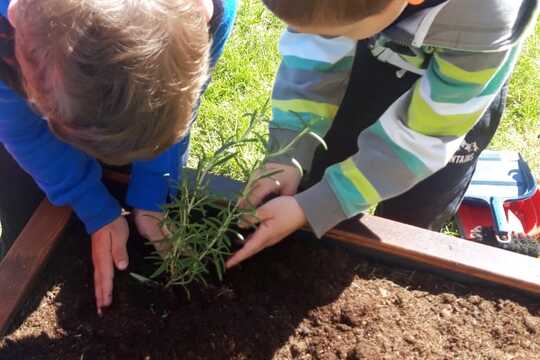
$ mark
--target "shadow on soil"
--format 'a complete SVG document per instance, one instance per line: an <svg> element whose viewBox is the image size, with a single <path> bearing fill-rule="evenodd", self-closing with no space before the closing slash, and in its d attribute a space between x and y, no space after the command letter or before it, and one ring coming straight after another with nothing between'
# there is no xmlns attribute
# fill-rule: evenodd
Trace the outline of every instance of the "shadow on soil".
<svg viewBox="0 0 540 360"><path fill-rule="evenodd" d="M166 291L143 286L125 274L119 274L115 281L115 305L101 318L97 317L93 301L92 274L88 243L79 225L73 225L65 237L44 274L42 284L33 297L34 301L25 310L13 327L14 331L0 347L0 359L261 359L271 359L276 351L286 343L303 320L317 327L316 308L335 302L356 277L363 279L388 279L402 287L433 294L450 293L462 298L473 294L488 299L510 299L528 308L532 312L538 310L532 299L520 295L510 296L508 291L445 280L435 275L402 267L391 267L378 260L370 260L348 249L314 239L304 235L297 235L278 247L268 250L241 268L229 272L223 284L192 288L190 301L182 290ZM143 241L132 240L130 246L131 270L139 273L145 269Z"/></svg>

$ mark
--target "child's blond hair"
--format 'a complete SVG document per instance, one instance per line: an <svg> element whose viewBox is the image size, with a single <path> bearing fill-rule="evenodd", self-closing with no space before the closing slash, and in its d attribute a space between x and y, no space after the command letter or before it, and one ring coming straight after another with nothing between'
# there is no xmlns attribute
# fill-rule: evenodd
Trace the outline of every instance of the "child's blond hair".
<svg viewBox="0 0 540 360"><path fill-rule="evenodd" d="M199 2L191 0L20 0L15 16L16 32L16 56L21 66L25 90L29 98L49 122L51 130L62 139L101 160L111 164L125 164L137 159L146 159L155 156L180 139L188 130L199 95L208 77L210 38L207 18Z"/></svg>
<svg viewBox="0 0 540 360"><path fill-rule="evenodd" d="M393 0L262 0L268 9L281 19L290 25L297 26L318 26L347 25L380 12L390 4Z"/></svg>

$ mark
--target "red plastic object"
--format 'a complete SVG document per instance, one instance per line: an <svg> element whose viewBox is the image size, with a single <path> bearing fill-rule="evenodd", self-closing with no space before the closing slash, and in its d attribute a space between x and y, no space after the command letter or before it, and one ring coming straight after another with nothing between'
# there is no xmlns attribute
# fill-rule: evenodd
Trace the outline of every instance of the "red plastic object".
<svg viewBox="0 0 540 360"><path fill-rule="evenodd" d="M507 206L505 203L505 208L510 209L520 220L527 235L536 237L536 236L540 235L540 190L537 190L531 198L519 201L509 202Z"/></svg>
<svg viewBox="0 0 540 360"><path fill-rule="evenodd" d="M504 203L505 212L507 216L510 211L518 218L522 225L525 233L529 236L536 237L540 236L540 190L537 190L531 198L515 201L508 201ZM494 223L491 210L488 206L485 206L464 202L461 206L456 216L461 233L463 237L470 240L473 239L472 230L480 226L494 228Z"/></svg>

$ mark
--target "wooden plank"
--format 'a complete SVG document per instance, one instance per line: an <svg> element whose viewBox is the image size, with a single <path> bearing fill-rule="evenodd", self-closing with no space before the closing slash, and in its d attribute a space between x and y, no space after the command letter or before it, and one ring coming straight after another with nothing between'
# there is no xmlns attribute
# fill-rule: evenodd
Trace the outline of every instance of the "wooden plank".
<svg viewBox="0 0 540 360"><path fill-rule="evenodd" d="M416 263L462 275L518 289L536 295L540 295L540 260L527 256L463 239L442 234L370 215L364 215L342 224L328 233L327 237L350 245L375 251L386 255L395 256Z"/></svg>
<svg viewBox="0 0 540 360"><path fill-rule="evenodd" d="M343 223L328 233L325 238L337 241L386 256L395 257L405 260L412 265L417 264L445 271L449 278L456 274L518 289L536 295L540 295L540 260L534 258L467 240L442 234L370 215L363 215ZM229 195L240 193L242 183L218 176L212 176L210 187L213 191L219 190L223 193L224 188ZM130 178L111 174L107 178L125 183ZM310 231L307 227L303 230ZM230 200L234 200L231 195Z"/></svg>
<svg viewBox="0 0 540 360"><path fill-rule="evenodd" d="M71 210L65 207L61 208L55 207L45 199L40 204L16 240L0 263L0 336L4 334L8 329L9 324L32 287L34 282L65 228L71 216Z"/></svg>

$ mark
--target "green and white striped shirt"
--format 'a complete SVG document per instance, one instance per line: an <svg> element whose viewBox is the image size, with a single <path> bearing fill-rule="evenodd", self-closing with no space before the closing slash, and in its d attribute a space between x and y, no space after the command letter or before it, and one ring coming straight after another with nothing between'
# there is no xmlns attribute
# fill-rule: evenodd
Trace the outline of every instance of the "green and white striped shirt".
<svg viewBox="0 0 540 360"><path fill-rule="evenodd" d="M359 151L347 160L329 167L320 183L296 196L312 227L319 237L341 221L354 216L381 201L401 194L444 167L458 149L464 137L482 116L512 72L517 60L521 41L515 41L511 44L492 51L475 51L429 45L414 46L408 43L407 53L400 54L387 47L393 40L382 32L375 39L372 54L378 58L422 75L411 89L392 104L376 123L361 133L358 138ZM283 35L280 45L282 61L274 86L272 106L273 115L270 127L271 143L285 144L307 125L319 136L324 137L330 128L345 94L353 65L357 41L344 37L332 38L300 33L287 29ZM277 161L288 163L294 157L306 170L310 169L317 143L315 139L305 138L295 147L288 158L282 158Z"/></svg>

